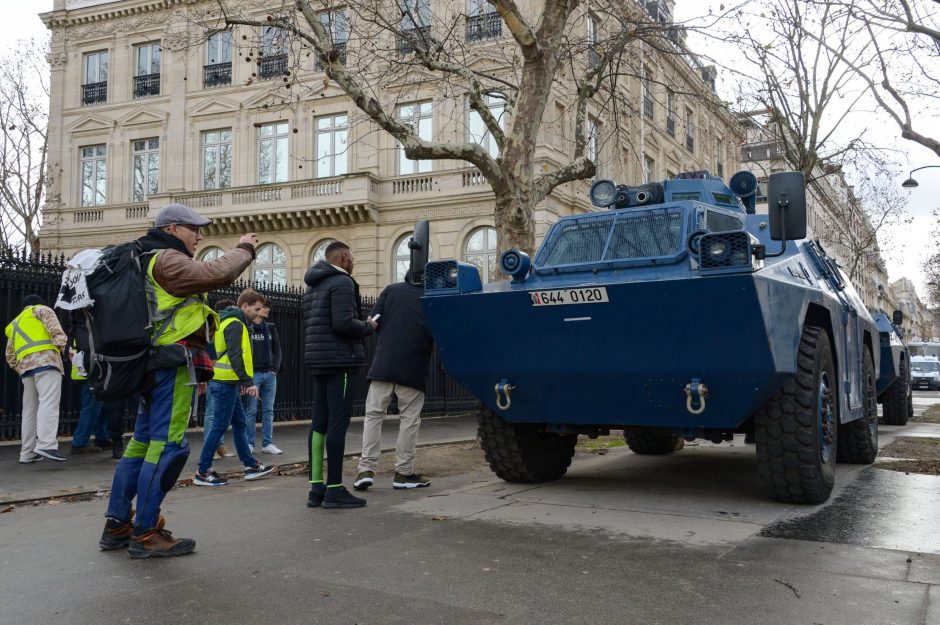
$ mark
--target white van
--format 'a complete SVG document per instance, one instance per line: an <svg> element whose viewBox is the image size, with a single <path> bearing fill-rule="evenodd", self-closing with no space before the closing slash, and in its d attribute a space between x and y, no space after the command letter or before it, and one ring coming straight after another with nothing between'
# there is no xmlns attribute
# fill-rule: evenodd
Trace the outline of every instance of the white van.
<svg viewBox="0 0 940 625"><path fill-rule="evenodd" d="M911 356L911 370L912 378L911 383L913 388L919 388L924 387L930 390L940 390L940 360L935 356Z"/></svg>

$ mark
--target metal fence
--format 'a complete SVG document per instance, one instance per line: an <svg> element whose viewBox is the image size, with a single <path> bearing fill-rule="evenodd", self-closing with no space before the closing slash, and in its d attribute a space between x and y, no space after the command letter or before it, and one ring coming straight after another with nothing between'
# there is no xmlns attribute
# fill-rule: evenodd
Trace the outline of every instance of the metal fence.
<svg viewBox="0 0 940 625"><path fill-rule="evenodd" d="M208 294L212 304L224 297L235 299L244 288L251 286L271 300L271 320L276 325L282 349L284 369L279 375L275 409L275 421L303 420L311 418L312 396L312 380L303 363L303 318L301 304L302 289L294 287L273 287L242 282ZM23 297L29 294L39 294L50 306L55 302L66 260L61 256L0 255L0 322L5 327L20 311ZM470 394L447 375L435 350L432 359L424 410L424 415L453 413L472 409L476 402ZM17 440L20 435L21 407L21 385L18 376L4 364L0 385L0 440ZM67 374L63 379L60 409L59 435L70 435L76 426L81 403L80 382L72 381ZM363 369L354 390L353 415L363 415L368 383ZM125 415L124 428L127 433L133 429L134 413L129 407ZM375 335L365 339L367 355L370 364L375 348ZM204 406L201 400L198 412L191 425L201 427ZM369 314L374 298L363 298L363 314ZM65 329L66 315L61 311L57 311Z"/></svg>

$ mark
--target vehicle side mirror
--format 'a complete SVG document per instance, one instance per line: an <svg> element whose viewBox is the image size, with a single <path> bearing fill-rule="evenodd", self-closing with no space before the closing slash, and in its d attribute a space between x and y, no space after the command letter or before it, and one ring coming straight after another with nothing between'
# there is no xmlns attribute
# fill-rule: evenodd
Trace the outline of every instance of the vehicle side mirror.
<svg viewBox="0 0 940 625"><path fill-rule="evenodd" d="M903 324L904 316L902 310L894 310L892 317L892 323L899 327Z"/></svg>
<svg viewBox="0 0 940 625"><path fill-rule="evenodd" d="M768 202L768 213L771 238L775 240L796 240L805 238L807 217L806 212L806 195L804 174L800 172L782 172L769 175L767 198Z"/></svg>

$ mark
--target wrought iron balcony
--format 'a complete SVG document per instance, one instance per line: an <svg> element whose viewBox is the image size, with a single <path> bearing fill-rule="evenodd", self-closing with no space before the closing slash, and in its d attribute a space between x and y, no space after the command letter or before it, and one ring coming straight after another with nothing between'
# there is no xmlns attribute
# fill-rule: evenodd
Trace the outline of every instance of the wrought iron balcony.
<svg viewBox="0 0 940 625"><path fill-rule="evenodd" d="M686 147L689 152L694 152L694 139L691 135L687 135L686 138Z"/></svg>
<svg viewBox="0 0 940 625"><path fill-rule="evenodd" d="M466 39L469 41L477 41L486 39L500 37L502 30L502 19L500 15L494 11L478 15L466 16Z"/></svg>
<svg viewBox="0 0 940 625"><path fill-rule="evenodd" d="M653 117L653 102L652 98L648 97L644 97L643 102L643 112L646 117L652 119Z"/></svg>
<svg viewBox="0 0 940 625"><path fill-rule="evenodd" d="M666 131L670 136L675 137L675 119L671 117L667 117L666 122Z"/></svg>
<svg viewBox="0 0 940 625"><path fill-rule="evenodd" d="M232 62L227 63L222 63L204 66L204 88L220 86L230 85L232 81Z"/></svg>
<svg viewBox="0 0 940 625"><path fill-rule="evenodd" d="M160 72L153 74L134 76L134 90L133 94L135 98L139 98L157 96L160 94Z"/></svg>
<svg viewBox="0 0 940 625"><path fill-rule="evenodd" d="M261 79L270 79L286 75L288 67L287 60L288 62L287 54L281 54L265 56L260 59L259 70L258 74Z"/></svg>
<svg viewBox="0 0 940 625"><path fill-rule="evenodd" d="M398 41L398 50L400 56L405 56L414 52L418 49L416 46L426 47L424 43L430 35L430 26L423 26L423 27L404 29L402 30L403 36L399 36Z"/></svg>
<svg viewBox="0 0 940 625"><path fill-rule="evenodd" d="M337 59L340 64L345 65L347 60L347 42L339 42L334 44L330 55L337 55ZM316 69L319 71L323 71L325 65L319 55L316 60Z"/></svg>
<svg viewBox="0 0 940 625"><path fill-rule="evenodd" d="M92 83L82 85L82 105L91 105L101 103L105 103L107 100L107 81L102 82Z"/></svg>

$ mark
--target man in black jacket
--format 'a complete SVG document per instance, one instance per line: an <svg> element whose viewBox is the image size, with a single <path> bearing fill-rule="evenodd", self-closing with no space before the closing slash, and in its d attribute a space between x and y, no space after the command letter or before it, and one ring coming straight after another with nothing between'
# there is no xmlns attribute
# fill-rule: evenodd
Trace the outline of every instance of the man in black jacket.
<svg viewBox="0 0 940 625"><path fill-rule="evenodd" d="M366 414L363 432L363 448L354 489L365 490L374 483L374 477L381 449L381 427L393 394L397 396L400 420L393 488L400 489L426 487L431 483L414 472L415 447L417 440L433 341L420 301L423 291L421 276L408 273L405 282L390 285L383 290L371 312L371 317L378 322L378 344L368 376L370 384L366 402Z"/></svg>
<svg viewBox="0 0 940 625"><path fill-rule="evenodd" d="M308 286L303 298L305 326L305 364L314 374L314 402L310 436L308 442L310 465L309 480L311 484L307 505L311 507L338 508L354 508L364 506L366 501L349 493L342 484L342 467L346 433L351 416L353 384L358 368L366 364L366 355L362 339L375 331L377 323L371 319L360 320L361 303L358 285L351 277L354 259L347 244L336 241L327 246L324 260L319 261L306 272L305 281ZM327 453L327 475L325 484L323 477L324 445Z"/></svg>

